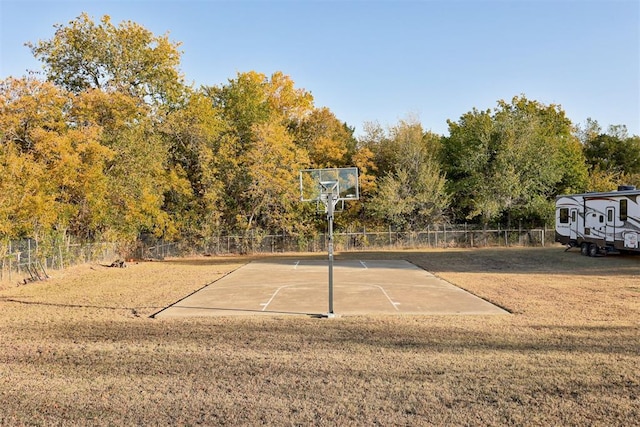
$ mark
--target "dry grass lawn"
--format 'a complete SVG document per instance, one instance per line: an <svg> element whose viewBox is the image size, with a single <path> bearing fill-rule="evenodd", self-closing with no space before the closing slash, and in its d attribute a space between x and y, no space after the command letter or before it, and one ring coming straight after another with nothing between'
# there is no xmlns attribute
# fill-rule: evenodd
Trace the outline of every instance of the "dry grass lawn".
<svg viewBox="0 0 640 427"><path fill-rule="evenodd" d="M301 316L214 317L195 319L153 319L148 316L246 263L250 258L196 258L134 264L125 269L87 265L55 273L49 281L20 286L5 283L0 292L0 425L450 425L557 425L630 426L640 421L640 257L620 256L589 258L556 246L550 248L468 249L337 254L337 258L404 258L514 313L506 316L373 316L314 319Z"/></svg>

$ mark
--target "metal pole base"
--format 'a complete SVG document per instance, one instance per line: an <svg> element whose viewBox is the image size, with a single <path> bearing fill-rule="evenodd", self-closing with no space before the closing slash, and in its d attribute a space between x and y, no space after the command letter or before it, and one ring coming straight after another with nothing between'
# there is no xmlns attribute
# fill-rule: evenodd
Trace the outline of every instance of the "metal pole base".
<svg viewBox="0 0 640 427"><path fill-rule="evenodd" d="M322 319L323 318L327 318L332 319L330 318L335 318L340 317L334 313L325 313L323 314L317 314L310 316L313 318L318 318Z"/></svg>

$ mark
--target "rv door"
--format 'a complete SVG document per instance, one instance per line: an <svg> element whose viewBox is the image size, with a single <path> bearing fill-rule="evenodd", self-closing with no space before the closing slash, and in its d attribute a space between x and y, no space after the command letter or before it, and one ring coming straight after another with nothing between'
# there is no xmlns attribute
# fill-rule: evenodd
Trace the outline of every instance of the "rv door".
<svg viewBox="0 0 640 427"><path fill-rule="evenodd" d="M606 220L605 235L605 239L606 243L614 243L615 237L615 207L610 207L606 209Z"/></svg>
<svg viewBox="0 0 640 427"><path fill-rule="evenodd" d="M573 208L570 211L570 240L574 241L575 240L577 239L578 235L578 213L577 209Z"/></svg>

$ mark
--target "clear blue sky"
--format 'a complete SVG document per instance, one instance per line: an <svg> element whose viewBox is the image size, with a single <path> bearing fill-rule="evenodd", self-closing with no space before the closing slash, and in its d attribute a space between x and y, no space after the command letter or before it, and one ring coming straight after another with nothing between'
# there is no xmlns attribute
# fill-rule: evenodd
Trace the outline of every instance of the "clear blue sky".
<svg viewBox="0 0 640 427"><path fill-rule="evenodd" d="M446 135L448 118L455 121L474 107L482 110L495 107L497 101L522 94L545 104L560 104L574 124L583 124L588 117L596 119L605 130L610 125L625 124L631 134L640 136L640 1L636 0L547 0L353 1L286 1L144 0L60 1L0 0L0 78L24 76L26 70L41 70L41 66L23 44L53 37L55 23L65 24L85 11L97 21L107 13L115 24L130 19L158 35L169 33L170 40L183 43L181 70L187 82L199 85L220 85L235 77L238 72L257 71L268 75L278 70L290 76L298 87L312 92L317 107L326 106L361 135L363 123L376 121L386 127L408 117L417 117L427 130Z"/></svg>

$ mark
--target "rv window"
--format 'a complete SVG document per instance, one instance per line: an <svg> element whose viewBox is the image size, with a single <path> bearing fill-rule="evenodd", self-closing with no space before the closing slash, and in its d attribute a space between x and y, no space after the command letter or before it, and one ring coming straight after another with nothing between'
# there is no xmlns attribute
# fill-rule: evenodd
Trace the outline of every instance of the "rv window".
<svg viewBox="0 0 640 427"><path fill-rule="evenodd" d="M609 222L609 223L613 221L613 209L608 209L607 212L607 222Z"/></svg>
<svg viewBox="0 0 640 427"><path fill-rule="evenodd" d="M575 223L577 219L577 211L575 210L573 210L571 216L571 221Z"/></svg>
<svg viewBox="0 0 640 427"><path fill-rule="evenodd" d="M627 219L627 199L621 199L619 203L619 216L621 221L626 221Z"/></svg>
<svg viewBox="0 0 640 427"><path fill-rule="evenodd" d="M568 223L569 221L568 208L561 208L559 212L559 219L560 223Z"/></svg>
<svg viewBox="0 0 640 427"><path fill-rule="evenodd" d="M601 215L599 217L599 222L602 223L604 222L604 217L605 216Z"/></svg>

